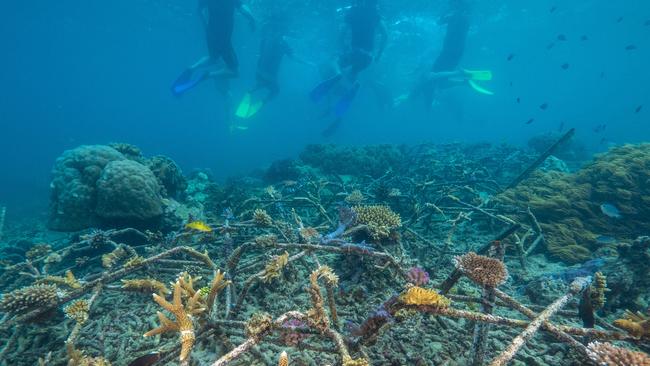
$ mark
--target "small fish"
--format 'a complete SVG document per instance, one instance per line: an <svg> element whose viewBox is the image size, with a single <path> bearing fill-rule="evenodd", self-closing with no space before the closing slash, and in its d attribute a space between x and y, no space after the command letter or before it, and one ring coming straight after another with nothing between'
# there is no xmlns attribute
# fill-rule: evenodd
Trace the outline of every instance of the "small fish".
<svg viewBox="0 0 650 366"><path fill-rule="evenodd" d="M621 23L623 20L623 16L619 16L621 17L617 18L616 23Z"/></svg>
<svg viewBox="0 0 650 366"><path fill-rule="evenodd" d="M160 360L161 357L159 353L151 353L146 355L139 357L130 363L129 364L128 366L149 366Z"/></svg>
<svg viewBox="0 0 650 366"><path fill-rule="evenodd" d="M650 26L650 19L649 19L644 22L644 26Z"/></svg>
<svg viewBox="0 0 650 366"><path fill-rule="evenodd" d="M542 104L538 107L542 110L547 110L549 105L547 104L549 103L544 103Z"/></svg>
<svg viewBox="0 0 650 366"><path fill-rule="evenodd" d="M512 53L507 56L507 61L510 61L516 56Z"/></svg>
<svg viewBox="0 0 650 366"><path fill-rule="evenodd" d="M614 205L610 203L602 203L600 207L602 213L607 216L611 218L619 219L623 217L622 216L618 208Z"/></svg>
<svg viewBox="0 0 650 366"><path fill-rule="evenodd" d="M556 6L552 6L549 11L550 13L554 13L557 9L557 8Z"/></svg>
<svg viewBox="0 0 650 366"><path fill-rule="evenodd" d="M605 77L605 73L606 72L602 71L599 76L600 76L601 80L602 79Z"/></svg>
<svg viewBox="0 0 650 366"><path fill-rule="evenodd" d="M569 63L565 63L561 65L561 67L564 71L565 70L569 69L570 65Z"/></svg>
<svg viewBox="0 0 650 366"><path fill-rule="evenodd" d="M625 50L630 51L635 50L637 49L636 45L632 45L632 44L627 46L626 45Z"/></svg>
<svg viewBox="0 0 650 366"><path fill-rule="evenodd" d="M586 35L582 35L580 38L581 41L588 41L588 36Z"/></svg>
<svg viewBox="0 0 650 366"><path fill-rule="evenodd" d="M560 34L556 37L558 41L567 41L567 37L564 34Z"/></svg>
<svg viewBox="0 0 650 366"><path fill-rule="evenodd" d="M521 103L521 98L519 97L516 98L516 103L519 104Z"/></svg>
<svg viewBox="0 0 650 366"><path fill-rule="evenodd" d="M643 106L644 105L639 105L635 110L635 114L637 114L642 110Z"/></svg>
<svg viewBox="0 0 650 366"><path fill-rule="evenodd" d="M595 238L595 239L597 243L605 245L612 244L616 243L618 241L613 237L605 235L600 235Z"/></svg>
<svg viewBox="0 0 650 366"><path fill-rule="evenodd" d="M526 125L529 125L533 123L535 119L534 118L530 118L526 123Z"/></svg>
<svg viewBox="0 0 650 366"><path fill-rule="evenodd" d="M212 228L205 223L201 221L195 221L188 223L185 227L185 229L190 230L194 230L207 233L212 232Z"/></svg>
<svg viewBox="0 0 650 366"><path fill-rule="evenodd" d="M547 50L551 50L555 45L554 41L553 43L552 41L551 43L549 43L546 47Z"/></svg>

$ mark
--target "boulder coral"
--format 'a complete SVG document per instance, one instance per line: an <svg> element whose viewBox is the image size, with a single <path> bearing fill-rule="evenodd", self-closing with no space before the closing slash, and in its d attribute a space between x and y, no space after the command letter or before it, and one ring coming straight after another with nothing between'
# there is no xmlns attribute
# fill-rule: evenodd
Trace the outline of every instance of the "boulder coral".
<svg viewBox="0 0 650 366"><path fill-rule="evenodd" d="M544 232L547 249L552 256L569 263L576 263L588 260L601 245L596 239L601 235L611 236L620 241L630 241L650 231L650 223L645 218L650 217L650 144L619 146L599 156L592 162L574 174L568 174L556 172L538 172L515 188L509 190L498 196L497 203L502 204L530 208L537 217ZM607 203L615 206L621 211L621 218L608 217L601 210L601 205Z"/></svg>
<svg viewBox="0 0 650 366"><path fill-rule="evenodd" d="M157 179L147 167L134 161L123 160L109 163L104 169L97 183L97 204L95 212L101 218L113 220L133 220L146 221L161 216L163 212L163 204Z"/></svg>
<svg viewBox="0 0 650 366"><path fill-rule="evenodd" d="M179 197L187 187L187 183L178 166L169 158L158 156L148 159L143 156L137 147L125 144L112 144L111 146L97 145L85 145L64 152L56 161L52 174L49 221L48 226L51 230L66 231L76 231L94 227L115 226L128 221L130 225L158 228L166 207L171 204L173 200L165 200L166 197Z"/></svg>

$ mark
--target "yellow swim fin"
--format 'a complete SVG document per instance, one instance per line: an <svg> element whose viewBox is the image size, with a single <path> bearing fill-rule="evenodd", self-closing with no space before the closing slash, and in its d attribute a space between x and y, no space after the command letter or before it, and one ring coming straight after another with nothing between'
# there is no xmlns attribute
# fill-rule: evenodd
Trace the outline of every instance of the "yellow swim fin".
<svg viewBox="0 0 650 366"><path fill-rule="evenodd" d="M487 95L494 95L494 93L492 91L488 90L477 84L474 80L470 79L468 81L469 84L472 88L473 89L479 93Z"/></svg>
<svg viewBox="0 0 650 366"><path fill-rule="evenodd" d="M471 70L463 69L464 73L468 76L470 80L483 81L488 81L492 80L493 76L492 72L489 70Z"/></svg>
<svg viewBox="0 0 650 366"><path fill-rule="evenodd" d="M238 107L235 114L238 117L243 119L248 118L248 116L250 109L251 97L250 93L246 93L243 98Z"/></svg>

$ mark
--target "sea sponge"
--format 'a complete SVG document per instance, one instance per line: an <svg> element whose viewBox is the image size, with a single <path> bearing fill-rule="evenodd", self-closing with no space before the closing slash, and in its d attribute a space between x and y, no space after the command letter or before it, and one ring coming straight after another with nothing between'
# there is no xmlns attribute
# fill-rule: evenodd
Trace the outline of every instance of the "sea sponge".
<svg viewBox="0 0 650 366"><path fill-rule="evenodd" d="M399 300L403 303L407 305L424 305L445 308L452 302L445 297L439 294L434 290L413 286L406 291L400 295Z"/></svg>
<svg viewBox="0 0 650 366"><path fill-rule="evenodd" d="M97 199L96 214L103 219L116 220L127 220L144 221L162 216L163 211L163 204L157 179L147 167L134 161L124 160L110 162L104 169L97 183Z"/></svg>
<svg viewBox="0 0 650 366"><path fill-rule="evenodd" d="M353 209L356 215L356 223L366 225L368 228L369 233L373 239L380 240L388 238L393 230L400 227L402 223L399 215L391 210L388 206L380 205L373 205L369 206L354 206Z"/></svg>
<svg viewBox="0 0 650 366"><path fill-rule="evenodd" d="M588 357L599 366L650 366L650 357L645 353L633 351L623 348L616 347L609 343L591 342L587 348Z"/></svg>
<svg viewBox="0 0 650 366"><path fill-rule="evenodd" d="M68 231L75 231L98 226L100 220L95 214L97 196L96 183L106 165L111 162L125 160L124 156L119 152L111 147L99 145L88 145L65 151L56 161L52 174L50 202L50 211L48 225L51 230Z"/></svg>
<svg viewBox="0 0 650 366"><path fill-rule="evenodd" d="M487 287L497 287L504 283L508 277L508 272L503 262L497 259L479 255L473 252L468 253L454 258L454 262L457 268L461 270L466 276L479 285Z"/></svg>
<svg viewBox="0 0 650 366"><path fill-rule="evenodd" d="M47 307L52 307L57 305L59 298L59 290L57 286L44 284L38 284L21 288L8 293L4 294L0 300L0 311L13 315L22 314L38 308Z"/></svg>

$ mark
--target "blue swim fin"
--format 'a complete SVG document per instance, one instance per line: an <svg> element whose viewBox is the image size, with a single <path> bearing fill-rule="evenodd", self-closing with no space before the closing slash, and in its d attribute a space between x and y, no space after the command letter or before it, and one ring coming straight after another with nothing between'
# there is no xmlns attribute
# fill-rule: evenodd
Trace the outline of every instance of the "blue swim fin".
<svg viewBox="0 0 650 366"><path fill-rule="evenodd" d="M209 72L207 69L194 71L190 69L186 69L176 80L172 85L171 91L173 95L178 97L182 95L186 92L190 90L208 78Z"/></svg>
<svg viewBox="0 0 650 366"><path fill-rule="evenodd" d="M360 85L359 83L355 83L350 90L347 91L337 103L334 108L334 113L337 118L341 118L348 110L359 89Z"/></svg>
<svg viewBox="0 0 650 366"><path fill-rule="evenodd" d="M311 91L309 95L311 100L316 103L322 100L337 83L342 79L343 75L342 74L338 74L333 77L324 81L319 84Z"/></svg>

